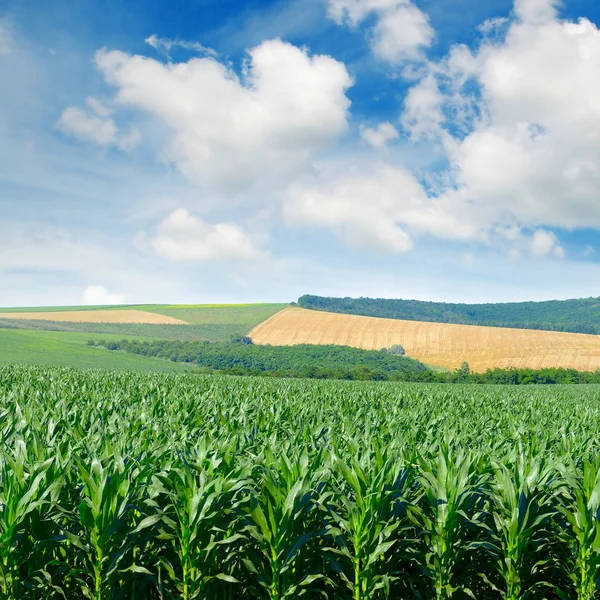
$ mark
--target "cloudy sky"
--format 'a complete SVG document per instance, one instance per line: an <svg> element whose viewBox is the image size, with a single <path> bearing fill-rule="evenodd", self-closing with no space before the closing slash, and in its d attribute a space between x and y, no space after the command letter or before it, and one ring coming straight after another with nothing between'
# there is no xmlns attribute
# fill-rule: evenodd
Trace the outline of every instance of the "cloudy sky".
<svg viewBox="0 0 600 600"><path fill-rule="evenodd" d="M304 293L477 302L600 296L600 5L594 0L245 0L3 0L0 7L0 306L95 303L291 301Z"/></svg>

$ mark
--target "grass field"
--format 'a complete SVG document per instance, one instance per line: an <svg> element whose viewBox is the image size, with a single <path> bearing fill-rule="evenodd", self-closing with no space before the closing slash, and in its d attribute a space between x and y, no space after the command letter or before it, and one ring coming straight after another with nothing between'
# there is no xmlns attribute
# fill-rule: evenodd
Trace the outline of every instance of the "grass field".
<svg viewBox="0 0 600 600"><path fill-rule="evenodd" d="M33 600L167 600L280 600L296 598L342 600L597 600L600 577L600 404L599 386L479 387L343 382L321 382L0 366L0 410L4 443L0 447L0 597Z"/></svg>
<svg viewBox="0 0 600 600"><path fill-rule="evenodd" d="M187 369L183 364L147 357L110 351L86 345L90 334L84 333L0 329L0 364L25 364L66 366L144 371L181 371ZM117 341L123 338L123 335L105 335L104 339Z"/></svg>
<svg viewBox="0 0 600 600"><path fill-rule="evenodd" d="M39 320L8 319L2 318L0 322L0 329L40 330L51 331L78 332L86 332L92 334L113 334L127 337L131 336L147 338L186 341L229 341L234 335L244 335L249 331L245 325L210 323L195 325L105 323L73 322L66 322Z"/></svg>
<svg viewBox="0 0 600 600"><path fill-rule="evenodd" d="M228 341L237 336L244 336L255 326L287 305L281 304L213 305L138 305L122 307L62 307L15 309L0 309L0 339L5 350L0 356L0 363L5 362L10 355L10 340L30 339L6 336L4 330L44 331L55 332L101 334L103 338L108 335L186 341L204 341L219 342ZM76 367L89 365L89 355L77 357L78 352L89 352L88 348L71 347L69 352L59 352L60 359L49 357L44 361L45 351L43 345L37 348L30 347L32 362L47 364L71 364ZM57 343L63 339L67 346L70 342L69 338L57 335L53 338ZM21 353L23 362L28 355ZM70 355L72 362L66 360Z"/></svg>
<svg viewBox="0 0 600 600"><path fill-rule="evenodd" d="M50 320L59 322L104 323L147 324L187 324L187 322L168 316L157 313L132 309L119 309L116 310L61 311L53 312L20 312L0 313L0 319L4 318L26 320Z"/></svg>
<svg viewBox="0 0 600 600"><path fill-rule="evenodd" d="M590 371L600 368L600 336L535 330L512 329L406 321L330 313L289 307L257 326L250 334L255 343L275 345L316 344L330 344L345 345L367 349L388 348L394 344L400 344L405 348L407 356L417 359L426 364L452 369L459 368L464 361L469 363L471 370L479 372L491 368L532 368L559 367Z"/></svg>
<svg viewBox="0 0 600 600"><path fill-rule="evenodd" d="M167 316L193 324L214 324L239 326L244 328L243 335L255 326L285 308L287 304L276 303L278 304L207 305L179 305L148 307L138 307L143 310Z"/></svg>

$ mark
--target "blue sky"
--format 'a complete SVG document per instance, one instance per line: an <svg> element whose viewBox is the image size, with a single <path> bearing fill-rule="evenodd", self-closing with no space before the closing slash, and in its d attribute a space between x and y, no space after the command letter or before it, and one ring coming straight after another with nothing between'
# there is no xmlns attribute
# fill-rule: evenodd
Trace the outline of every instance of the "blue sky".
<svg viewBox="0 0 600 600"><path fill-rule="evenodd" d="M600 6L589 0L485 0L308 0L64 1L16 0L0 3L0 306L89 303L290 301L305 293L477 302L598 296L600 237Z"/></svg>

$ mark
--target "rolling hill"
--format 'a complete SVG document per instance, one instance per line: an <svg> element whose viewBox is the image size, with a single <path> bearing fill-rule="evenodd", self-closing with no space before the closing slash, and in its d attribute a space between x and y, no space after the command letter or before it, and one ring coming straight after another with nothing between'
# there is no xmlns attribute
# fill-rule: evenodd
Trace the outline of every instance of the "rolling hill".
<svg viewBox="0 0 600 600"><path fill-rule="evenodd" d="M172 369L170 362L139 356L133 360L113 355L109 358L102 348L87 346L88 340L168 340L182 342L228 342L233 338L249 334L257 345L290 346L303 344L348 346L358 348L379 350L397 344L404 346L407 356L429 365L453 370L468 362L473 371L482 372L489 368L527 368L536 369L558 367L589 371L600 368L600 336L533 329L495 327L364 316L333 311L311 310L279 304L223 305L149 305L107 307L77 307L22 309L0 309L0 363L13 362L91 366L109 366L107 362L138 369ZM299 300L315 307L333 300L337 310L391 310L406 301L392 301L331 299L305 296ZM569 321L569 307L580 306L581 311L574 310L575 320L593 312L593 302L575 300L555 303L523 303L533 305L532 316L544 312L538 305L560 306L562 312L554 312L553 326ZM468 316L467 306L488 307L492 312L503 306L509 308L503 319L516 318L511 305L442 305L461 307L459 312L443 314L450 319L460 313ZM483 318L476 311L470 318ZM442 306L435 303L422 303L436 307Z"/></svg>
<svg viewBox="0 0 600 600"><path fill-rule="evenodd" d="M600 333L600 298L575 299L558 301L476 304L462 304L396 299L354 298L338 298L303 295L296 304L301 308L346 314L416 321L473 325L596 334Z"/></svg>
<svg viewBox="0 0 600 600"><path fill-rule="evenodd" d="M150 357L111 353L104 349L88 345L88 341L97 337L113 342L123 339L167 340L224 342L247 333L256 325L286 306L280 304L217 305L148 305L125 306L0 308L0 364L31 364L113 368L148 371L181 370L185 365Z"/></svg>
<svg viewBox="0 0 600 600"><path fill-rule="evenodd" d="M427 364L453 369L460 367L465 360L473 371L482 372L489 368L507 368L511 367L539 369L549 367L571 368L583 371L592 371L600 367L600 336L559 332L435 323L347 315L290 307L276 314L253 329L249 334L255 344L281 345L310 344L329 344L344 345L366 349L388 348L394 344L401 344L406 349L406 355Z"/></svg>

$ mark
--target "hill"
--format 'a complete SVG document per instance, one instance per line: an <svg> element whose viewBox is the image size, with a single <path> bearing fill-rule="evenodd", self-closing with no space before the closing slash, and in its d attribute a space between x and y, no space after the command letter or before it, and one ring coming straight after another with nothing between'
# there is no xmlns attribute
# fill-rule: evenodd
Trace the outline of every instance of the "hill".
<svg viewBox="0 0 600 600"><path fill-rule="evenodd" d="M575 299L560 301L477 304L464 304L395 299L349 298L338 298L304 295L298 301L297 305L302 308L329 312L403 320L527 329L595 334L600 333L600 298Z"/></svg>
<svg viewBox="0 0 600 600"><path fill-rule="evenodd" d="M467 361L473 371L482 372L490 368L524 368L539 369L553 367L591 371L600 368L600 336L571 333L422 322L347 315L290 307L278 313L252 330L250 336L256 344L283 346L302 344L344 345L366 349L388 348L395 344L400 344L406 349L406 355L427 364L453 369L459 368L463 362Z"/></svg>
<svg viewBox="0 0 600 600"><path fill-rule="evenodd" d="M99 334L108 341L127 339L201 341L223 342L246 334L256 325L286 306L282 304L214 305L153 305L72 307L0 308L0 365L10 363L114 368L145 371L176 370L186 369L185 365L150 357L112 353L102 348L88 346L88 340Z"/></svg>
<svg viewBox="0 0 600 600"><path fill-rule="evenodd" d="M120 353L111 353L106 350L88 345L89 334L84 333L6 329L0 331L0 366L8 364L60 366L153 372L164 371L185 371L187 366L180 363L174 363L156 358ZM120 340L123 336L108 336L109 339Z"/></svg>
<svg viewBox="0 0 600 600"><path fill-rule="evenodd" d="M81 332L124 335L187 341L197 340L206 341L227 341L233 337L247 334L254 326L288 305L280 303L275 304L217 305L146 305L83 307L0 308L0 336L3 329L39 330L52 331Z"/></svg>

